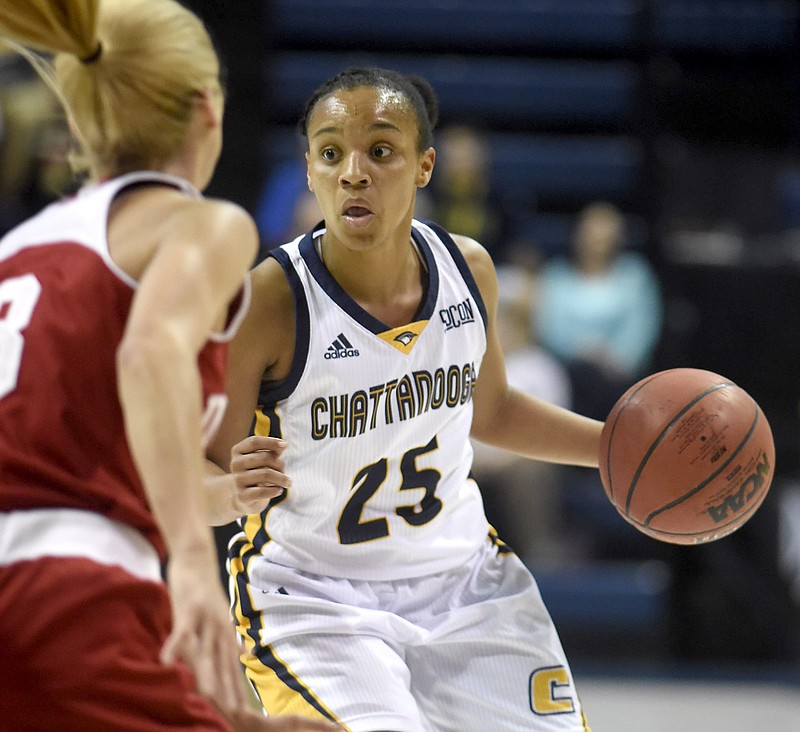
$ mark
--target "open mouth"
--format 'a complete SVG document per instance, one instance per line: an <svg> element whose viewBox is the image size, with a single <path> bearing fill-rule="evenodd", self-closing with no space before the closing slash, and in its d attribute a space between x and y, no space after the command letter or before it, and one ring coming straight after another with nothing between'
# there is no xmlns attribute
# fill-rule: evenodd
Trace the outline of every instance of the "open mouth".
<svg viewBox="0 0 800 732"><path fill-rule="evenodd" d="M344 208L342 212L343 219L352 225L359 226L363 226L368 224L373 219L374 215L370 209L361 205L349 205Z"/></svg>
<svg viewBox="0 0 800 732"><path fill-rule="evenodd" d="M345 208L343 212L344 216L352 218L358 218L371 215L372 212L367 208L362 206L350 206Z"/></svg>

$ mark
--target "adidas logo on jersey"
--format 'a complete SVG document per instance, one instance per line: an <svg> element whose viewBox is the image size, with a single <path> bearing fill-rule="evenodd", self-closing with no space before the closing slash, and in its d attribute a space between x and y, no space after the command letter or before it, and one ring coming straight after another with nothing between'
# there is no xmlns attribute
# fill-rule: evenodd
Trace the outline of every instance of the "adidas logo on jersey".
<svg viewBox="0 0 800 732"><path fill-rule="evenodd" d="M328 348L324 355L325 360L356 357L359 356L359 351L353 348L353 346L341 332Z"/></svg>

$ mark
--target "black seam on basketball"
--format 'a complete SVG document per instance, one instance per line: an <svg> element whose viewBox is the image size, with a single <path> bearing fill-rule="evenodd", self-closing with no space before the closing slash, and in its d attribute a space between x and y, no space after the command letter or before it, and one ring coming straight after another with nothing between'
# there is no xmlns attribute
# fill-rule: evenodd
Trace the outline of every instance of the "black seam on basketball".
<svg viewBox="0 0 800 732"><path fill-rule="evenodd" d="M746 509L744 513L737 514L729 521L720 524L714 527L714 535L717 536L721 531L723 535L730 533L744 525L749 518L761 505L766 497L767 492L763 491L754 504ZM710 532L708 529L699 531L685 532L670 531L666 529L654 528L636 520L630 516L626 516L620 512L621 516L632 525L650 536L695 537L704 537L708 536ZM735 523L734 528L727 532L724 530Z"/></svg>
<svg viewBox="0 0 800 732"><path fill-rule="evenodd" d="M748 431L728 459L723 463L716 470L700 483L682 496L659 508L649 514L645 520L645 525L649 526L650 522L659 514L672 508L701 491L708 483L712 481L722 472L727 469L730 464L742 450L749 441L754 431L759 419L759 410L755 407L754 414L754 418Z"/></svg>
<svg viewBox="0 0 800 732"><path fill-rule="evenodd" d="M726 382L725 383L715 384L698 395L681 409L662 431L653 442L645 454L638 467L630 484L626 498L625 512L628 516L635 488L647 462L660 443L672 429L683 415L709 394L714 392L722 388L729 388L735 386L732 382Z"/></svg>
<svg viewBox="0 0 800 732"><path fill-rule="evenodd" d="M658 377L663 375L663 373L658 373L643 381L634 391L632 391L621 405L612 425L606 449L606 461L608 481L608 487L609 497L613 499L614 494L613 485L613 478L611 468L611 448L615 431L619 422L620 417L632 398L636 394L649 383Z"/></svg>

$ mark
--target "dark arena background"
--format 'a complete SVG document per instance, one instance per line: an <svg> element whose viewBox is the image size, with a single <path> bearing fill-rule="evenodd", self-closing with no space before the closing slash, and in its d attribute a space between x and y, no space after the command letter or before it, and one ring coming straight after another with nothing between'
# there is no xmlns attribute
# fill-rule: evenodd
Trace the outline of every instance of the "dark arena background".
<svg viewBox="0 0 800 732"><path fill-rule="evenodd" d="M547 559L526 555L572 660L595 731L794 729L800 716L800 435L800 5L779 0L290 0L225 2L190 0L216 37L230 74L224 154L210 193L237 200L258 216L289 209L303 150L294 128L304 100L321 81L351 63L369 63L424 74L440 97L440 129L463 124L480 130L488 150L486 174L503 219L503 235L492 243L498 265L530 248L539 263L567 253L576 214L589 202L610 201L625 214L630 248L646 256L656 272L663 296L664 320L649 370L691 366L725 374L760 403L772 426L777 450L775 479L768 499L746 527L724 540L702 547L671 547L641 536L613 512L593 471L562 471L556 515L558 531L570 548ZM285 197L276 209L266 199L271 183ZM503 520L488 497L487 509L503 537ZM265 227L264 248L279 244ZM741 701L754 693L762 699L758 705ZM229 534L228 528L219 531L221 546ZM660 704L670 711L658 722Z"/></svg>

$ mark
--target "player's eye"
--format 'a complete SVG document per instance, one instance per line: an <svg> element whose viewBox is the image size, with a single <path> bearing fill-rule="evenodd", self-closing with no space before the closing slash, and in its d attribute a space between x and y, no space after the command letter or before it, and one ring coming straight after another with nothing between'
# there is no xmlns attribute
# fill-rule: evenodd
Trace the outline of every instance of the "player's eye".
<svg viewBox="0 0 800 732"><path fill-rule="evenodd" d="M321 150L320 155L324 160L329 161L335 160L337 155L335 149L329 147Z"/></svg>
<svg viewBox="0 0 800 732"><path fill-rule="evenodd" d="M378 145L372 148L372 156L380 159L387 157L391 154L391 150L388 146L384 145Z"/></svg>

